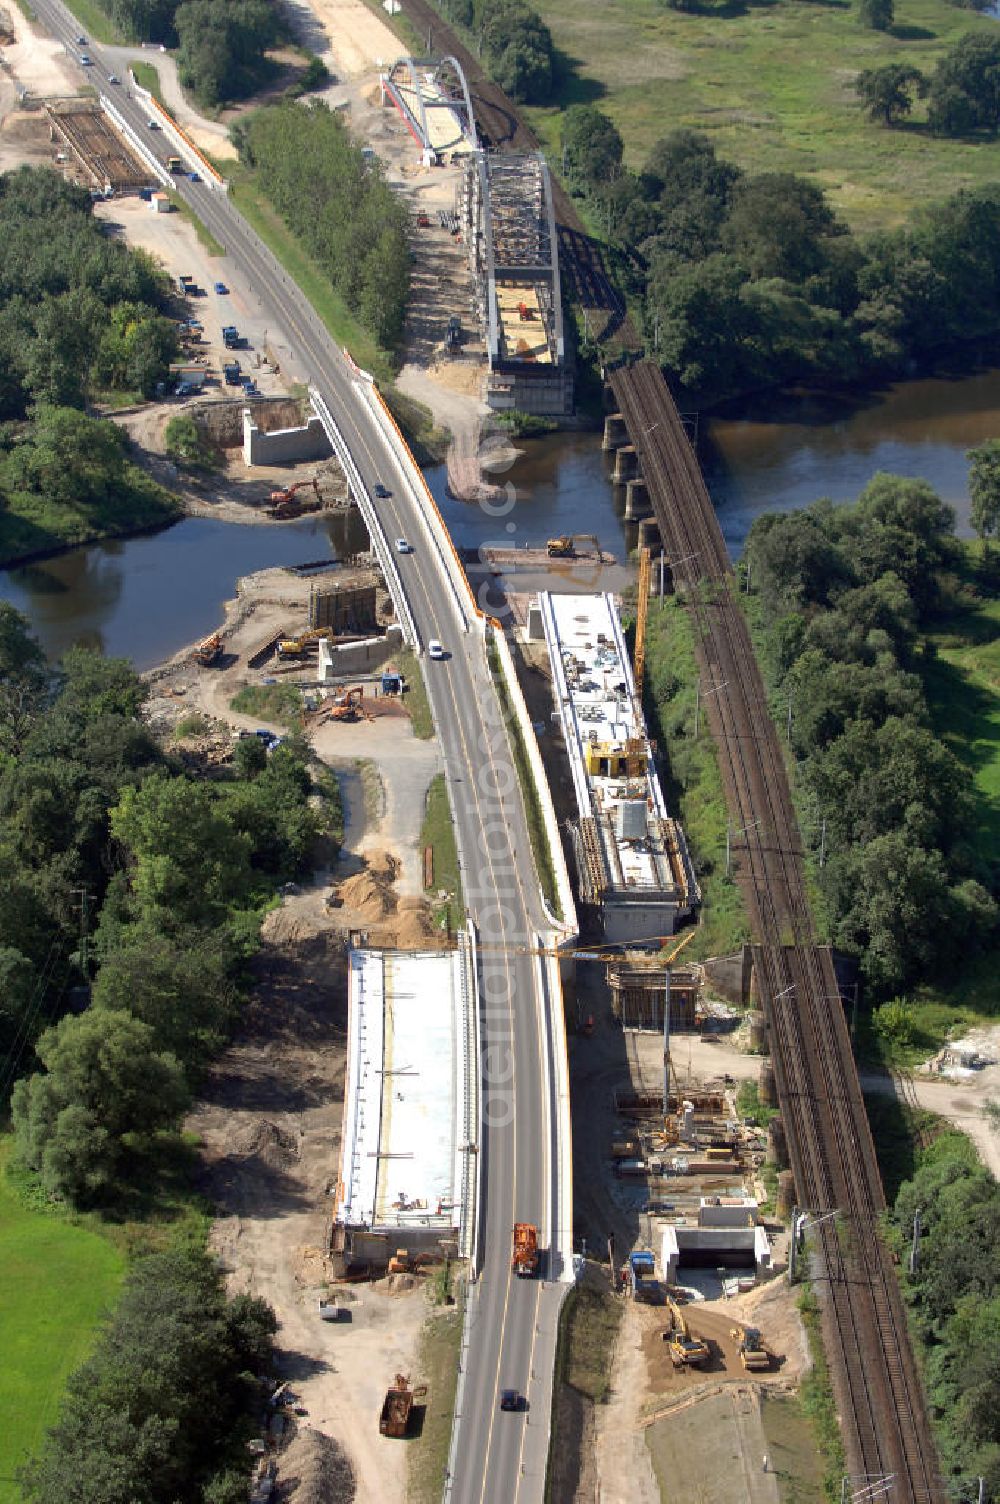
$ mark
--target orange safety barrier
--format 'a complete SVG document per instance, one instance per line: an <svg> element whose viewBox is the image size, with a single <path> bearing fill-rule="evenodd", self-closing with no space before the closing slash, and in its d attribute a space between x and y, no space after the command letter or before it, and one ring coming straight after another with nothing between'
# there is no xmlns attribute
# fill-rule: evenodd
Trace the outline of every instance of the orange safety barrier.
<svg viewBox="0 0 1000 1504"><path fill-rule="evenodd" d="M217 170L207 159L183 129L151 92L149 98L149 104L154 112L159 114L181 138L191 152L195 156L206 172L216 183L222 185L225 181ZM132 74L134 86L141 89L137 82Z"/></svg>

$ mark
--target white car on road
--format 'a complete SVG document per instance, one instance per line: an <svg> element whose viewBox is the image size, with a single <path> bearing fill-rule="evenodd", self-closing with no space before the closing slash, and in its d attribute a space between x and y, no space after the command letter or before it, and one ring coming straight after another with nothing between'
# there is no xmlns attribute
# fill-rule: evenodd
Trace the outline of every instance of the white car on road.
<svg viewBox="0 0 1000 1504"><path fill-rule="evenodd" d="M430 639L427 648L429 658L436 660L443 660L446 656L442 643L436 639Z"/></svg>

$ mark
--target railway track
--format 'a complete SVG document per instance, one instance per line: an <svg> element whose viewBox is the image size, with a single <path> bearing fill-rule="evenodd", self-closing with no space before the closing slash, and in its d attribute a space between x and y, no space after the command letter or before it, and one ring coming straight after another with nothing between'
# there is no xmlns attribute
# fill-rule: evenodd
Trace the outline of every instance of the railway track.
<svg viewBox="0 0 1000 1504"><path fill-rule="evenodd" d="M720 766L735 837L736 877L743 891L755 937L754 961L760 996L768 1017L778 1090L799 1203L817 1218L836 1212L815 1228L817 1277L827 1349L850 1473L893 1480L882 1496L896 1504L938 1504L944 1495L895 1272L878 1228L885 1201L830 952L817 944L806 891L802 845L781 750L745 619L737 603L735 578L699 467L659 368L644 362L614 371L610 382L639 459L678 589L683 591L691 612L702 683L702 700L720 751Z"/></svg>

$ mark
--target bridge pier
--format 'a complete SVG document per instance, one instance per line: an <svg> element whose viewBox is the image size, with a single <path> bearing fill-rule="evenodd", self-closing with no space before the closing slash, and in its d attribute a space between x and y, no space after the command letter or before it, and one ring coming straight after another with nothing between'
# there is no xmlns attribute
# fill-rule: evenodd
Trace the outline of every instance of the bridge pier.
<svg viewBox="0 0 1000 1504"><path fill-rule="evenodd" d="M623 484L635 476L637 469L637 460L635 448L632 444L624 444L616 450L612 478L615 484Z"/></svg>
<svg viewBox="0 0 1000 1504"><path fill-rule="evenodd" d="M642 476L637 476L627 482L624 517L627 522L639 522L651 516L652 511L645 480Z"/></svg>
<svg viewBox="0 0 1000 1504"><path fill-rule="evenodd" d="M658 553L661 547L661 537L658 523L654 517L638 522L638 545L640 549L648 547L653 553Z"/></svg>
<svg viewBox="0 0 1000 1504"><path fill-rule="evenodd" d="M624 418L620 412L613 412L605 417L602 446L603 452L609 452L628 442L628 436Z"/></svg>

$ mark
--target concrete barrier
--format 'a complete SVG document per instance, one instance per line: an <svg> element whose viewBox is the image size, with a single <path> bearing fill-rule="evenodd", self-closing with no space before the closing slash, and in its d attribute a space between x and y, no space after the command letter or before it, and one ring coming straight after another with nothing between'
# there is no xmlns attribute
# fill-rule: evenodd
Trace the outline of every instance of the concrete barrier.
<svg viewBox="0 0 1000 1504"><path fill-rule="evenodd" d="M112 101L104 95L99 95L99 102L102 109L112 120L116 128L124 137L132 148L149 168L155 177L163 186L168 187L172 184L173 179L139 135L127 122Z"/></svg>

